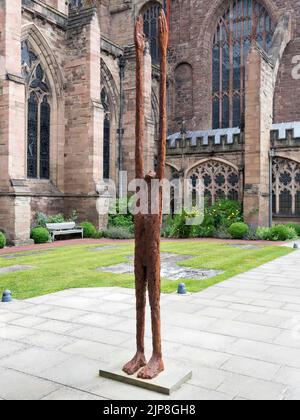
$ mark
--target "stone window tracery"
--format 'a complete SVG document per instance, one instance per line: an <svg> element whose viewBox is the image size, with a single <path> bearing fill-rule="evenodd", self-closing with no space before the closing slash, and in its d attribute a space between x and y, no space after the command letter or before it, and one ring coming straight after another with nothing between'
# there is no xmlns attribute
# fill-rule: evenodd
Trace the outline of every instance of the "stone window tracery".
<svg viewBox="0 0 300 420"><path fill-rule="evenodd" d="M282 158L275 158L273 161L273 211L274 215L283 216L300 216L300 164L294 161Z"/></svg>
<svg viewBox="0 0 300 420"><path fill-rule="evenodd" d="M234 168L228 164L214 160L210 160L192 169L189 176L195 186L197 179L203 179L205 196L210 204L213 204L219 199L227 198L233 200L239 200L239 175L235 168Z"/></svg>
<svg viewBox="0 0 300 420"><path fill-rule="evenodd" d="M51 123L50 119L51 115L50 101L51 97L50 93L49 84L45 72L39 59L30 49L26 41L22 42L22 72L26 82L27 112L27 174L28 178L34 178L49 179L50 175L50 127Z"/></svg>
<svg viewBox="0 0 300 420"><path fill-rule="evenodd" d="M271 43L273 32L273 27L272 22L265 7L256 0L230 0L228 8L226 12L219 20L216 32L214 36L212 54L212 111L213 129L241 126L245 107L245 62L253 39L267 52Z"/></svg>

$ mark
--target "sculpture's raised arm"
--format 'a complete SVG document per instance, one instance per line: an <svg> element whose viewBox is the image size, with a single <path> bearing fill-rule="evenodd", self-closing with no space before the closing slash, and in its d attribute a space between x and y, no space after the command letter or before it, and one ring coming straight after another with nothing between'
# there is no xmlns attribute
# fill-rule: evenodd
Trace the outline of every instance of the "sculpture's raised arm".
<svg viewBox="0 0 300 420"><path fill-rule="evenodd" d="M135 164L136 178L140 179L144 177L144 85L144 59L145 43L145 39L143 31L143 19L140 15L136 21L134 37L136 49L136 137L135 160Z"/></svg>
<svg viewBox="0 0 300 420"><path fill-rule="evenodd" d="M169 30L168 25L164 11L162 10L159 17L159 42L161 54L160 71L160 94L159 113L160 117L159 124L159 136L158 153L157 176L159 180L164 178L165 169L166 151L167 129L167 54L169 38Z"/></svg>

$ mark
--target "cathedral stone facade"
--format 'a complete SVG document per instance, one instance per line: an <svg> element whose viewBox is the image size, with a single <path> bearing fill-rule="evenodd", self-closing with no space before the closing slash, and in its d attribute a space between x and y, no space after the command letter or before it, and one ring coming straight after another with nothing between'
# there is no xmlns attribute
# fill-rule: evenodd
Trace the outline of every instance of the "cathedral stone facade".
<svg viewBox="0 0 300 420"><path fill-rule="evenodd" d="M166 6L166 1L120 0L0 0L0 227L12 243L26 243L30 237L30 229L36 212L70 214L76 209L81 220L90 220L100 228L107 222L99 210L103 202L102 179L113 178L120 194L133 175L134 162L135 70L135 55L133 41L133 29L136 16L144 15L144 28L149 44L145 57L146 137L145 157L147 170L155 168L158 132L159 50L157 39L157 20L161 8ZM167 154L167 173L169 178L203 178L206 196L209 202L225 197L243 202L246 221L254 225L267 226L271 223L300 220L300 94L300 0L171 0L168 94L169 132Z"/></svg>

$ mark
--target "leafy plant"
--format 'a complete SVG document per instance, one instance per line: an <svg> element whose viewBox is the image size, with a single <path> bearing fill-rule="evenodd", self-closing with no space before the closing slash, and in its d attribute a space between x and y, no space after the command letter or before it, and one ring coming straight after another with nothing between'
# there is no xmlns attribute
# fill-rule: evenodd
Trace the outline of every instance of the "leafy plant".
<svg viewBox="0 0 300 420"><path fill-rule="evenodd" d="M232 238L229 232L228 233L228 228L225 226L220 226L219 228L215 230L214 235L215 238L222 239L232 239Z"/></svg>
<svg viewBox="0 0 300 420"><path fill-rule="evenodd" d="M72 210L72 212L68 220L68 221L73 222L77 223L76 222L78 221L79 215L78 217L78 212L76 210Z"/></svg>
<svg viewBox="0 0 300 420"><path fill-rule="evenodd" d="M197 234L194 233L198 226L190 225L187 224L187 220L191 218L193 218L199 216L199 210L195 208L191 211L185 210L182 211L182 213L174 216L172 225L169 229L170 237L179 238L186 238L193 237Z"/></svg>
<svg viewBox="0 0 300 420"><path fill-rule="evenodd" d="M210 218L210 223L214 225L217 229L221 226L230 227L234 223L243 221L242 208L241 203L237 201L224 199L218 201L206 210L206 215L205 219Z"/></svg>
<svg viewBox="0 0 300 420"><path fill-rule="evenodd" d="M267 227L259 227L256 232L258 239L263 240L271 240L271 229Z"/></svg>
<svg viewBox="0 0 300 420"><path fill-rule="evenodd" d="M233 223L229 228L228 231L233 238L236 239L242 239L249 233L249 229L248 225L242 222L235 222L237 223Z"/></svg>
<svg viewBox="0 0 300 420"><path fill-rule="evenodd" d="M194 228L194 236L197 237L202 238L206 238L213 237L215 233L215 227L210 225L206 226L201 225Z"/></svg>
<svg viewBox="0 0 300 420"><path fill-rule="evenodd" d="M105 232L104 230L103 235L105 238L114 239L132 239L134 238L134 234L128 229L124 227L118 227L114 226L116 227L109 227Z"/></svg>
<svg viewBox="0 0 300 420"><path fill-rule="evenodd" d="M128 203L127 199L119 199L116 204L116 214L109 214L108 222L108 226L111 227L119 227L127 229L132 233L134 232L134 218L132 214L128 211Z"/></svg>
<svg viewBox="0 0 300 420"><path fill-rule="evenodd" d="M4 234L5 233L0 232L0 249L4 248L6 244L6 238Z"/></svg>
<svg viewBox="0 0 300 420"><path fill-rule="evenodd" d="M41 212L37 212L35 218L34 226L39 227L44 227L45 229L47 222L48 224L48 218L45 214Z"/></svg>
<svg viewBox="0 0 300 420"><path fill-rule="evenodd" d="M91 222L86 221L81 223L81 227L83 227L83 236L86 238L97 238L98 234L98 230L96 228Z"/></svg>
<svg viewBox="0 0 300 420"><path fill-rule="evenodd" d="M297 236L300 237L300 224L292 223L290 223L286 225L289 227L292 228L296 231Z"/></svg>
<svg viewBox="0 0 300 420"><path fill-rule="evenodd" d="M245 240L251 240L249 241L254 240L252 241L257 240L259 239L259 238L257 234L257 228L253 226L250 226L249 229L248 233L245 236Z"/></svg>
<svg viewBox="0 0 300 420"><path fill-rule="evenodd" d="M37 228L33 228L31 232L31 239L33 239L35 244L41 244L49 242L50 238L50 235L47 229L42 227L35 227Z"/></svg>
<svg viewBox="0 0 300 420"><path fill-rule="evenodd" d="M48 215L47 222L48 223L63 223L65 222L65 218L63 214L59 213L60 214L49 216Z"/></svg>
<svg viewBox="0 0 300 420"><path fill-rule="evenodd" d="M276 225L278 226L273 226L271 229L271 240L277 241L281 241L292 240L297 238L297 234L294 228L286 226L287 225Z"/></svg>
<svg viewBox="0 0 300 420"><path fill-rule="evenodd" d="M257 234L259 238L260 239L264 240L277 241L283 241L296 239L298 237L296 232L294 228L287 225L277 225L270 228L266 228L262 227L257 229Z"/></svg>

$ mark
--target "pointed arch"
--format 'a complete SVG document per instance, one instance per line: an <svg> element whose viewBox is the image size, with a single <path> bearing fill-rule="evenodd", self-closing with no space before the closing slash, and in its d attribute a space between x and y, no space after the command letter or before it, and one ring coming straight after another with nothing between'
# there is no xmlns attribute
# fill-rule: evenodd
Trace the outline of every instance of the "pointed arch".
<svg viewBox="0 0 300 420"><path fill-rule="evenodd" d="M238 201L240 198L240 175L237 167L229 162L222 159L212 158L204 159L191 167L186 173L186 177L196 184L197 179L202 179L204 186L204 192L209 204L213 204L220 199L229 199Z"/></svg>
<svg viewBox="0 0 300 420"><path fill-rule="evenodd" d="M22 69L25 76L26 84L25 118L27 122L26 127L27 149L27 156L24 156L27 170L27 176L34 179L36 183L41 179L48 180L60 189L63 189L63 143L65 135L64 114L64 89L65 83L63 73L53 53L53 50L45 37L39 29L33 22L22 26L21 40L23 45L26 45L27 53L27 61L22 63ZM29 95L32 90L37 91L39 98L39 107L38 118L35 123L38 128L37 149L37 156L34 157L34 165L37 161L37 169L36 171L30 159L30 149L31 135L29 129L34 130L33 121L30 121Z"/></svg>
<svg viewBox="0 0 300 420"><path fill-rule="evenodd" d="M103 89L103 86L106 90L107 95L109 104L111 109L111 112L113 112L113 117L114 117L116 121L118 117L118 113L120 105L120 93L116 83L113 77L111 72L102 57L101 60L101 85Z"/></svg>
<svg viewBox="0 0 300 420"><path fill-rule="evenodd" d="M52 91L54 91L59 98L63 93L65 82L64 76L60 66L57 61L52 49L50 45L42 33L37 26L33 23L28 23L22 27L21 36L21 41L27 41L37 55L42 64L48 77L49 82L51 86Z"/></svg>

